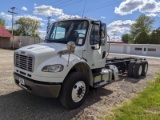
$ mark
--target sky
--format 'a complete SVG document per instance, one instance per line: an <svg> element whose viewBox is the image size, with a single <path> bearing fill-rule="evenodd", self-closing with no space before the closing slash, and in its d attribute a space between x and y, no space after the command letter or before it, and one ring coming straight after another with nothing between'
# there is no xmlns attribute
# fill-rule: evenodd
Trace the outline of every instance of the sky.
<svg viewBox="0 0 160 120"><path fill-rule="evenodd" d="M78 18L85 17L100 20L106 23L107 25L108 33L113 41L120 41L121 39L121 35L122 35L129 32L130 28L130 27L141 14L145 14L149 16L155 20L152 30L157 28L160 27L160 0L0 0L0 18L6 19L5 20L7 24L6 28L11 30L12 20L11 22L12 17L8 10L11 11L11 7L16 7L14 11L18 14L15 14L14 21L20 18L21 17L27 17L32 18L38 20L41 24L41 28L38 29L38 33L39 32L41 37L44 38L46 34L47 21L47 17L50 16L51 18L51 23L61 19Z"/></svg>

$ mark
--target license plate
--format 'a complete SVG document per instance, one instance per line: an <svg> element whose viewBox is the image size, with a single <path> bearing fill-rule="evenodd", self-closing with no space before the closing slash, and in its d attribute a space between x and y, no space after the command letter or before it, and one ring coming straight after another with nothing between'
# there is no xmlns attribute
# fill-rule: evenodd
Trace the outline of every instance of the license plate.
<svg viewBox="0 0 160 120"><path fill-rule="evenodd" d="M23 78L19 78L19 83L23 85L25 85L24 80Z"/></svg>

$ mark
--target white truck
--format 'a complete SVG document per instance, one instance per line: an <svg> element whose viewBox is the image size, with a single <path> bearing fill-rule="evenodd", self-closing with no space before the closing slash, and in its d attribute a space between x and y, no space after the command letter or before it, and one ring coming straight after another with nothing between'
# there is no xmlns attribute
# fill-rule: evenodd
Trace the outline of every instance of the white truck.
<svg viewBox="0 0 160 120"><path fill-rule="evenodd" d="M131 77L139 78L146 75L148 68L148 63L145 59L133 58L108 58L106 57L109 50L109 46L107 40L106 24L95 20L85 18L83 19L73 19L58 21L53 23L46 37L45 42L24 47L21 48L15 51L14 56L14 79L16 84L22 88L34 94L41 96L48 97L59 98L62 105L67 108L74 109L80 106L84 102L90 87L91 88L96 88L101 87L105 85L114 81L118 80L119 73L128 73L128 76Z"/></svg>

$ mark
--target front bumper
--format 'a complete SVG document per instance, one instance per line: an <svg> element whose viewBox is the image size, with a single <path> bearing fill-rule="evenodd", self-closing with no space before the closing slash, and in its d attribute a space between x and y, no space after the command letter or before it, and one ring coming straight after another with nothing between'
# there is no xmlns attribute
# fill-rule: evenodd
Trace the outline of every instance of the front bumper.
<svg viewBox="0 0 160 120"><path fill-rule="evenodd" d="M60 83L56 83L42 82L36 81L22 76L16 73L14 73L14 79L16 84L25 90L26 90L36 95L46 97L57 98L59 95L61 89L61 85ZM19 79L23 79L24 83L25 84L20 84Z"/></svg>

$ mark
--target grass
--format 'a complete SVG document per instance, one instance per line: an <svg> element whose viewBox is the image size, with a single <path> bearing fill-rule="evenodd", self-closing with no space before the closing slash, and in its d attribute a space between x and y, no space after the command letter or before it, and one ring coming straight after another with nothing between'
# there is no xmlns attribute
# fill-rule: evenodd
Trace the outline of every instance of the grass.
<svg viewBox="0 0 160 120"><path fill-rule="evenodd" d="M113 110L111 114L105 117L104 120L160 120L160 74L157 74L157 75L154 81L150 83L151 84L147 87L140 93L134 98L126 102L114 110Z"/></svg>

